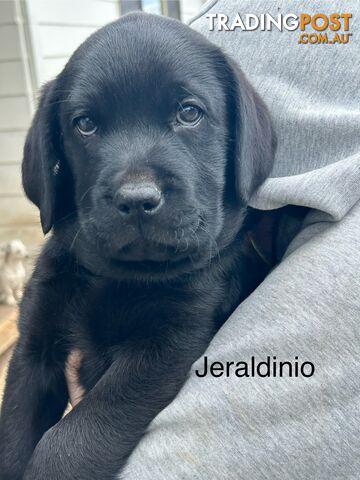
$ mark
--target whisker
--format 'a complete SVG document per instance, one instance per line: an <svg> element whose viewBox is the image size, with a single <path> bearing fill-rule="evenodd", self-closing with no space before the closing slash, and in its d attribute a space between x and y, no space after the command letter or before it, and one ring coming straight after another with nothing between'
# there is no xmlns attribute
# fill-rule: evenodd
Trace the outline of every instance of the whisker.
<svg viewBox="0 0 360 480"><path fill-rule="evenodd" d="M74 237L69 249L70 251L72 250L79 235L83 227L83 225L81 225Z"/></svg>
<svg viewBox="0 0 360 480"><path fill-rule="evenodd" d="M64 100L59 100L51 102L50 101L48 105L50 106L58 104L67 103L71 102L70 101L70 99L62 99Z"/></svg>
<svg viewBox="0 0 360 480"><path fill-rule="evenodd" d="M93 185L89 187L82 196L79 201L79 204L81 204L81 203L85 198L88 193L96 187L96 185Z"/></svg>
<svg viewBox="0 0 360 480"><path fill-rule="evenodd" d="M183 86L181 88L192 96L195 97L195 95L186 88Z"/></svg>
<svg viewBox="0 0 360 480"><path fill-rule="evenodd" d="M211 234L206 227L206 225L204 221L202 221L198 228L202 230L207 235L210 240L210 242L209 263L210 263L213 257L213 251L215 251L215 254L218 258L219 263L221 263L220 251L216 240Z"/></svg>

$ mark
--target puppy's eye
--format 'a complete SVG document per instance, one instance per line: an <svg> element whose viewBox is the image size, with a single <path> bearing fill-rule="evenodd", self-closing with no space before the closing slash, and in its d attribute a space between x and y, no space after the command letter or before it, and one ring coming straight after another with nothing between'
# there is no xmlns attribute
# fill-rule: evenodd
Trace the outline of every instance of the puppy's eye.
<svg viewBox="0 0 360 480"><path fill-rule="evenodd" d="M180 105L176 115L177 122L185 126L195 126L201 119L203 115L202 110L198 106L190 104L184 104Z"/></svg>
<svg viewBox="0 0 360 480"><path fill-rule="evenodd" d="M97 127L91 118L87 116L82 116L84 117L78 117L74 122L77 129L83 136L89 136L93 134L97 131Z"/></svg>

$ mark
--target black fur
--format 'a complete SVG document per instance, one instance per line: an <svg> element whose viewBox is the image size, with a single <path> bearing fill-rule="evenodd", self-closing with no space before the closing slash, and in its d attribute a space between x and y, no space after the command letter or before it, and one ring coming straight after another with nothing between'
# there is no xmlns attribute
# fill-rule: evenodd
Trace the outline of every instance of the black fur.
<svg viewBox="0 0 360 480"><path fill-rule="evenodd" d="M276 141L265 106L234 63L199 34L176 21L144 14L132 14L97 31L76 51L60 75L44 87L38 109L26 141L23 165L23 183L26 194L39 207L44 233L53 230L40 255L20 308L20 337L10 365L0 426L0 479L5 480L112 479L126 461L153 418L177 395L193 362L203 353L214 333L244 297L256 287L271 267L254 251L248 239L252 223L244 224L248 198L271 171ZM118 190L125 181L137 182L145 179L160 188L164 202L158 213L135 220L120 213L115 200ZM76 347L83 352L80 380L88 393L82 402L61 420L68 399L63 366L70 351ZM195 126L182 126L174 120L179 106L188 96L203 109L203 119ZM89 115L98 125L97 133L83 138L74 126L74 118Z"/></svg>

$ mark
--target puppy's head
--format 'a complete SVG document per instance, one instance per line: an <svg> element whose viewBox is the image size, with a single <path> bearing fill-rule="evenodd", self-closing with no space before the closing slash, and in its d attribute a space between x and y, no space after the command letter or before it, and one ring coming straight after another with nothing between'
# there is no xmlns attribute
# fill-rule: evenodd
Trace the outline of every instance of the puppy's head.
<svg viewBox="0 0 360 480"><path fill-rule="evenodd" d="M236 65L215 46L188 27L174 20L143 14L131 14L98 31L79 47L59 76L44 87L37 112L26 141L23 166L23 184L28 197L39 207L44 233L52 228L86 267L118 277L173 276L203 266L233 239L240 227L243 211L251 195L267 176L272 168L275 146L275 140L267 110Z"/></svg>

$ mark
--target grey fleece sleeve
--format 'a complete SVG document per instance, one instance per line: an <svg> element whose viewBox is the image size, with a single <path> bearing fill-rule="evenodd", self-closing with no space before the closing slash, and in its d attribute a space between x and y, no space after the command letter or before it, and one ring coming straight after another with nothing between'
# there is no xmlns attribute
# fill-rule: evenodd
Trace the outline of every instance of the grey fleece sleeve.
<svg viewBox="0 0 360 480"><path fill-rule="evenodd" d="M267 278L251 296L240 306L215 337L207 351L208 362L245 361L249 363L253 355L258 362L276 356L277 360L294 362L296 355L300 364L305 361L314 363L315 371L311 377L270 377L238 378L233 373L229 376L197 378L195 369L203 370L203 358L194 364L190 378L174 402L157 417L132 456L122 478L145 480L149 479L308 480L354 480L360 478L360 335L359 327L360 309L360 204L357 204L341 222L323 222L324 218L321 214L311 214L306 218L307 225L295 240L294 250Z"/></svg>

